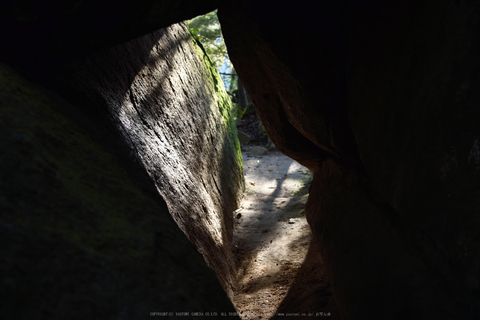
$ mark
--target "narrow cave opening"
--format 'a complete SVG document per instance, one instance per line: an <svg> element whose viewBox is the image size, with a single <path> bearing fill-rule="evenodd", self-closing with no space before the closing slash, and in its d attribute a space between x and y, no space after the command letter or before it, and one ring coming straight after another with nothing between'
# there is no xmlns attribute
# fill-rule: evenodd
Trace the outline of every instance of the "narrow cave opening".
<svg viewBox="0 0 480 320"><path fill-rule="evenodd" d="M245 90L229 58L216 10L205 15L199 16L186 22L191 34L200 42L221 75L226 90L232 101L231 113L235 123L241 147L245 182L245 192L240 206L234 213L234 222L232 246L237 274L236 289L232 301L241 319L268 319L283 315L298 316L315 315L321 301L323 307L334 309L332 300L324 297L331 296L328 283L325 279L323 267L318 248L312 244L312 234L305 215L305 208L313 175L309 169L278 151L270 140L256 112L253 104Z"/></svg>

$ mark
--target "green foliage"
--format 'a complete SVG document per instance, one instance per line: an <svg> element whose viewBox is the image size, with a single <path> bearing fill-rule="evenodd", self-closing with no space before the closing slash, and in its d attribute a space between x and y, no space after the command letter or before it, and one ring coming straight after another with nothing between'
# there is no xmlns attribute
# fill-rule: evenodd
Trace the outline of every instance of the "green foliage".
<svg viewBox="0 0 480 320"><path fill-rule="evenodd" d="M242 119L245 114L247 110L248 109L241 110L236 106L235 105L234 110L236 116L235 120L240 119ZM265 132L263 129L262 131L265 133Z"/></svg>
<svg viewBox="0 0 480 320"><path fill-rule="evenodd" d="M241 119L247 110L238 106L238 96L237 92L238 88L238 77L229 58L217 14L216 10L206 14L185 22L192 36L201 44L214 66L220 70L220 75L226 89L232 97L232 113L234 120Z"/></svg>
<svg viewBox="0 0 480 320"><path fill-rule="evenodd" d="M193 36L197 38L202 44L210 58L217 68L220 68L226 62L229 68L231 65L222 33L216 10L201 16L199 16L191 20L185 21L188 27Z"/></svg>
<svg viewBox="0 0 480 320"><path fill-rule="evenodd" d="M221 70L221 77L227 90L231 93L237 88L237 75L229 58L217 14L216 10L201 16L199 16L191 20L185 21L188 28L193 37L202 44L206 52L217 69Z"/></svg>

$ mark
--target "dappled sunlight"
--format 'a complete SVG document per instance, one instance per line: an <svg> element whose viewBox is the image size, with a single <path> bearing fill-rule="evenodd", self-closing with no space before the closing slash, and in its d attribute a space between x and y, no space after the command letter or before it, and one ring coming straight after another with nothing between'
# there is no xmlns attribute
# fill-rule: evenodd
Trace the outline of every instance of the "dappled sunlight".
<svg viewBox="0 0 480 320"><path fill-rule="evenodd" d="M254 156L246 154L244 157L244 168L246 173L245 177L248 190L259 195L282 197L291 197L293 193L303 186L306 180L305 173L310 174L309 170L292 159L282 155L282 161L271 165L265 165L270 159L272 155L260 156ZM256 170L262 170L262 172L256 172Z"/></svg>
<svg viewBox="0 0 480 320"><path fill-rule="evenodd" d="M311 174L308 169L277 151L272 151L263 156L253 155L247 152L243 153L246 184L247 190L240 210L236 212L233 246L238 271L237 276L237 291L234 297L234 303L242 319L250 319L259 317L268 318L273 317L287 294L305 260L310 245L311 235L310 229L304 214L304 208L308 197L306 190L310 181Z"/></svg>
<svg viewBox="0 0 480 320"><path fill-rule="evenodd" d="M214 96L212 89L205 86L200 78L196 79L197 83L192 83L191 72L185 67L189 64L181 64L176 60L187 59L187 53L191 55L190 59L198 59L190 52L191 38L173 34L176 38L169 48L162 48L155 46L150 52L145 64L134 77L129 89L125 92L123 101L118 104L116 111L124 130L130 134L134 140L145 142L137 145L136 151L144 164L156 164L149 173L157 182L156 186L159 193L163 195L172 214L177 222L186 220L193 219L193 225L202 219L209 225L207 229L213 242L219 247L224 246L222 215L215 204L216 199L212 199L211 190L207 189L208 182L201 185L192 185L192 178L191 161L184 159L189 155L185 151L184 145L193 143L195 133L190 128L196 128L206 133L217 131L215 118L219 118L216 99L205 99L203 95ZM198 87L194 94L198 95L198 101L210 101L209 112L200 121L193 111L190 116L179 114L183 108L189 108L190 104L184 102L189 99L187 91L183 90L176 92L175 88L189 86ZM210 166L200 163L194 173L204 180L213 179L217 182L218 178L209 176L221 170L213 170ZM199 194L196 198L203 199L202 203L189 204L190 200L185 197L193 192ZM162 91L172 91L166 96L175 96L174 100L165 101L158 93L160 82ZM202 134L203 139L202 144L207 146L212 143L208 134ZM185 229L186 223L179 223L179 227L188 235L193 233ZM174 59L162 59L166 51L173 55ZM158 105L163 105L163 108L152 108L146 109L144 105ZM161 181L175 181L167 188ZM165 123L169 130L155 124L159 122ZM177 214L189 211L192 217ZM193 212L201 212L203 216L194 216ZM187 206L195 206L196 210L189 210ZM163 176L162 180L156 177Z"/></svg>

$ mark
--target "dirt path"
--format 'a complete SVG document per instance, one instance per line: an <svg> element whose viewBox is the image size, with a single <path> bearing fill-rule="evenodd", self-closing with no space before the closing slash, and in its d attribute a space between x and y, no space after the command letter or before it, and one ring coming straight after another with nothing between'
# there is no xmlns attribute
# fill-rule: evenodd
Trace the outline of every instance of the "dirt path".
<svg viewBox="0 0 480 320"><path fill-rule="evenodd" d="M252 155L248 152L243 152L246 191L241 208L235 215L233 250L235 255L238 272L238 289L234 298L235 307L242 319L301 318L321 318L338 319L318 251L311 243L311 233L305 217L304 210L308 195L308 185L311 180L311 171L275 150L265 155L261 156Z"/></svg>

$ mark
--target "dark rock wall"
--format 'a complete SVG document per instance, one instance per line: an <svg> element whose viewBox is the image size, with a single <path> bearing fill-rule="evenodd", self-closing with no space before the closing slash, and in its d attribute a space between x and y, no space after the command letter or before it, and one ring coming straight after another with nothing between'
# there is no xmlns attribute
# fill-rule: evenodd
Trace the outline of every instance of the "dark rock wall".
<svg viewBox="0 0 480 320"><path fill-rule="evenodd" d="M122 140L127 143L131 153L145 168L166 202L172 215L186 235L201 251L209 265L214 269L225 288L231 295L234 284L235 269L230 243L233 232L233 211L238 208L244 185L241 155L235 126L230 116L231 102L224 89L220 76L205 54L192 38L183 24L176 24L140 38L98 53L80 62L69 65L57 73L63 88L70 100L79 102L79 107L87 106L92 116L96 113L105 113L108 120L114 124Z"/></svg>
<svg viewBox="0 0 480 320"><path fill-rule="evenodd" d="M432 241L432 245L445 255L460 275L460 284L478 292L480 271L480 242L477 236L480 225L480 166L479 148L480 92L480 4L476 2L460 1L444 1L431 5L427 3L415 4L409 8L394 6L379 13L364 4L352 9L349 23L347 47L348 57L349 112L362 160L375 185L375 189L380 191L406 222L424 231L424 236ZM356 10L370 14L358 15Z"/></svg>
<svg viewBox="0 0 480 320"><path fill-rule="evenodd" d="M237 72L256 107L257 113L266 129L270 138L277 148L287 155L304 164L308 163L312 164L316 162L323 156L324 152L311 141L302 135L289 121L283 104L295 102L299 107L303 101L297 82L289 72L280 59L273 54L271 49L265 41L258 26L260 22L252 19L252 11L248 4L241 1L237 1L219 9L219 18L222 25L222 30L228 47L230 59L235 66ZM282 90L284 90L289 100L282 100ZM284 85L274 83L282 81Z"/></svg>
<svg viewBox="0 0 480 320"><path fill-rule="evenodd" d="M27 81L11 69L2 64L0 68L0 200L1 224L0 270L2 285L0 291L0 308L4 319L145 319L151 312L170 311L228 311L233 307L211 269L206 266L203 258L186 238L171 216L166 204L145 172L117 148L112 148L113 141L119 137L97 126L77 108L55 94Z"/></svg>
<svg viewBox="0 0 480 320"><path fill-rule="evenodd" d="M218 4L220 0L204 0L200 1L186 0L171 1L167 0L127 0L113 1L105 0L101 1L89 0L84 1L28 0L19 1L1 1L0 6L0 24L3 44L0 53L2 61L11 64L25 72L31 74L38 70L48 72L52 67L64 62L74 60L95 52L103 48L122 43L170 25L214 10Z"/></svg>
<svg viewBox="0 0 480 320"><path fill-rule="evenodd" d="M474 1L409 1L393 4L380 1L323 1L313 4L307 1L296 1L294 6L282 1L240 1L227 2L218 10L230 56L271 139L280 150L310 168L315 174L307 207L307 217L322 251L337 302L345 317L351 319L387 319L474 318L479 315L478 284L478 181L478 90L479 42L478 31L479 3Z"/></svg>

